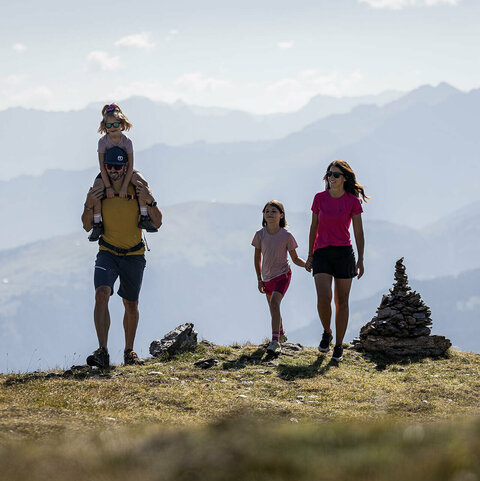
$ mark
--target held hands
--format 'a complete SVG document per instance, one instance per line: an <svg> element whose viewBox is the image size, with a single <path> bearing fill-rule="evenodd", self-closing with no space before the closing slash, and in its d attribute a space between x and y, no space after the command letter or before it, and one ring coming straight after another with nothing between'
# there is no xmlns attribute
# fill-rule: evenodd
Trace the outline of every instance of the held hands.
<svg viewBox="0 0 480 481"><path fill-rule="evenodd" d="M305 263L305 268L307 272L311 272L312 271L313 257L312 255L309 255Z"/></svg>
<svg viewBox="0 0 480 481"><path fill-rule="evenodd" d="M111 186L106 188L106 195L109 199L113 198L115 193L114 189Z"/></svg>
<svg viewBox="0 0 480 481"><path fill-rule="evenodd" d="M260 293L264 294L265 292L265 286L263 280L258 280L258 289Z"/></svg>
<svg viewBox="0 0 480 481"><path fill-rule="evenodd" d="M359 279L363 276L364 272L364 268L363 259L359 259L356 264L356 271L357 279Z"/></svg>

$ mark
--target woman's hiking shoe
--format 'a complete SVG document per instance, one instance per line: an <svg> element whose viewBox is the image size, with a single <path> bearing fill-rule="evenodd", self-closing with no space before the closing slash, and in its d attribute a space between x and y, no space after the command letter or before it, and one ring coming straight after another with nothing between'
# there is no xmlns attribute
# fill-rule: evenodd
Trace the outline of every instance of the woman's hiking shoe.
<svg viewBox="0 0 480 481"><path fill-rule="evenodd" d="M267 348L267 352L273 354L280 354L282 350L279 342L275 341L272 340L269 344Z"/></svg>
<svg viewBox="0 0 480 481"><path fill-rule="evenodd" d="M333 339L333 337L332 333L328 333L327 331L324 331L322 337L321 341L318 347L318 350L323 353L329 351L330 349L330 344Z"/></svg>
<svg viewBox="0 0 480 481"><path fill-rule="evenodd" d="M98 241L100 237L104 232L104 229L103 224L101 221L97 223L94 222L92 231L88 238L88 240L92 242L97 241Z"/></svg>
<svg viewBox="0 0 480 481"><path fill-rule="evenodd" d="M285 343L288 339L285 333L281 333L283 334L280 334L279 338L279 342L281 343Z"/></svg>
<svg viewBox="0 0 480 481"><path fill-rule="evenodd" d="M88 356L86 361L87 365L102 368L109 368L109 354L106 348L101 347L94 351L92 355Z"/></svg>
<svg viewBox="0 0 480 481"><path fill-rule="evenodd" d="M147 215L141 215L139 220L138 227L147 231L148 232L158 232L158 228L155 227L152 222L150 217Z"/></svg>
<svg viewBox="0 0 480 481"><path fill-rule="evenodd" d="M124 351L124 364L127 365L142 365L144 364L144 360L140 359L136 353L131 349Z"/></svg>
<svg viewBox="0 0 480 481"><path fill-rule="evenodd" d="M340 344L339 346L335 346L333 350L332 357L331 359L335 361L339 362L343 360L343 348Z"/></svg>

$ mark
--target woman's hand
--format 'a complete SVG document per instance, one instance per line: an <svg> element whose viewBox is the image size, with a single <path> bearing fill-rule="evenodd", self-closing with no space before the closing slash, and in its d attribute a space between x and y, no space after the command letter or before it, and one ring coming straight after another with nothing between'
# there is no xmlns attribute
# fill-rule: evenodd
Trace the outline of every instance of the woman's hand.
<svg viewBox="0 0 480 481"><path fill-rule="evenodd" d="M260 293L264 294L265 292L265 286L263 280L258 280L258 289L260 292Z"/></svg>
<svg viewBox="0 0 480 481"><path fill-rule="evenodd" d="M312 270L313 260L313 256L311 255L309 255L307 259L305 265L305 269L308 271L306 272L311 272Z"/></svg>
<svg viewBox="0 0 480 481"><path fill-rule="evenodd" d="M115 193L114 189L111 187L107 187L106 190L106 194L107 198L113 198Z"/></svg>
<svg viewBox="0 0 480 481"><path fill-rule="evenodd" d="M364 272L364 266L363 259L359 259L356 264L356 271L357 279L359 279L363 276Z"/></svg>

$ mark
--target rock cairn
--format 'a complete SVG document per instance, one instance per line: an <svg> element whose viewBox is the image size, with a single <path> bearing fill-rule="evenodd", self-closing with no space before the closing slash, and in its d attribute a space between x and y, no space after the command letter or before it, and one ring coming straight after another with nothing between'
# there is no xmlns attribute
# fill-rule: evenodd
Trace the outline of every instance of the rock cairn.
<svg viewBox="0 0 480 481"><path fill-rule="evenodd" d="M408 283L408 279L402 257L395 264L394 287L390 289L389 294L383 295L381 303L374 318L361 328L359 339L354 339L353 344L355 349L393 359L400 359L412 357L437 357L443 355L451 345L451 341L442 336L430 335L432 322L430 307L423 302L419 293L412 290Z"/></svg>

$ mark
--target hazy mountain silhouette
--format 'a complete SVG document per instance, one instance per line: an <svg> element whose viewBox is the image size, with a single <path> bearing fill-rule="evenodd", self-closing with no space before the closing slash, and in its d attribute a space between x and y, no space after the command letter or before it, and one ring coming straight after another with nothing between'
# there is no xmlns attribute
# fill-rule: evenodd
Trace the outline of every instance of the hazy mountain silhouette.
<svg viewBox="0 0 480 481"><path fill-rule="evenodd" d="M296 112L265 115L256 115L237 110L191 106L181 102L170 104L152 101L143 97L132 97L121 102L121 106L135 126L131 133L137 153L156 144L178 145L200 141L215 142L231 142L259 140L280 138L302 128L309 123L334 113L347 112L355 106L366 102L382 105L399 97L404 93L389 91L375 96L337 98L321 96L315 98L303 108ZM96 150L98 138L97 130L100 120L101 103L94 103L81 110L65 112L49 112L20 108L11 108L0 112L0 142L3 148L3 167L0 179L10 178L23 174L42 174L46 169L61 168L77 170L95 165L97 157Z"/></svg>

